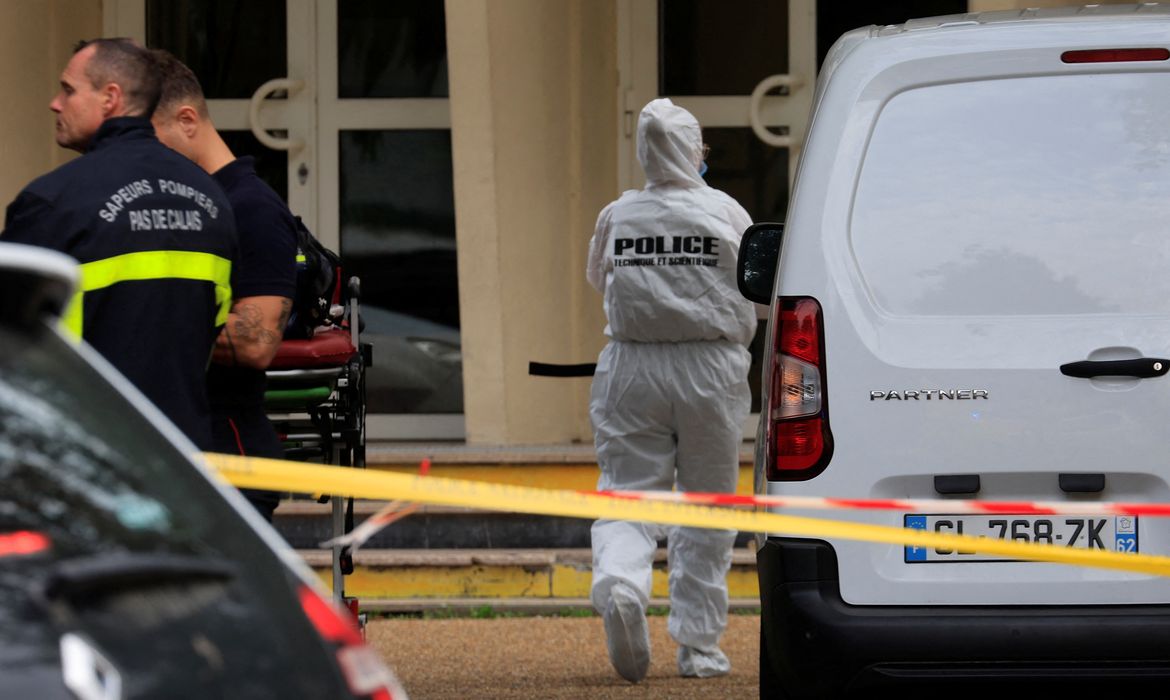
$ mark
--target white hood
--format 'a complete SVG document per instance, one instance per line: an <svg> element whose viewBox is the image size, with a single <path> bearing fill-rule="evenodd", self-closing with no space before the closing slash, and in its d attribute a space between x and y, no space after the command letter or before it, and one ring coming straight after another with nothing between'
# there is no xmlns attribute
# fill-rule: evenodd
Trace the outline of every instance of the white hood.
<svg viewBox="0 0 1170 700"><path fill-rule="evenodd" d="M701 128L694 116L665 99L656 99L642 109L638 130L638 154L648 178L645 189L628 191L600 212L590 248L586 272L588 281L603 294L608 325L605 334L619 341L652 343L727 340L747 346L756 331L755 307L738 292L735 269L741 236L752 219L730 195L705 185L698 172L702 148Z"/></svg>
<svg viewBox="0 0 1170 700"><path fill-rule="evenodd" d="M670 99L660 98L650 102L641 111L637 131L637 156L645 174L648 186L668 183L705 185L699 174L702 151L702 134L698 121L690 112L673 104Z"/></svg>

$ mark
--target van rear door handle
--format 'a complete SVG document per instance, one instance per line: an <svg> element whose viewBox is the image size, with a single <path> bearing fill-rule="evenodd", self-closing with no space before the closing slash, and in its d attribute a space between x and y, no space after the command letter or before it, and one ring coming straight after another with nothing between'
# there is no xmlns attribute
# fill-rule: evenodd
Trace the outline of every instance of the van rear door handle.
<svg viewBox="0 0 1170 700"><path fill-rule="evenodd" d="M1164 376L1170 368L1170 360L1155 358L1139 358L1135 359L1102 361L1085 360L1060 365L1060 372L1067 376L1079 378L1090 378L1106 376L1126 376L1140 378L1148 378Z"/></svg>

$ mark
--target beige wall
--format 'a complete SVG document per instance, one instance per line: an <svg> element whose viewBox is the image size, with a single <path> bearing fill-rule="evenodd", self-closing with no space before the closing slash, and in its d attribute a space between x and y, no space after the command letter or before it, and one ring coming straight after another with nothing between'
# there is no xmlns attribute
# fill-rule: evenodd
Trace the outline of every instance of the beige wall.
<svg viewBox="0 0 1170 700"><path fill-rule="evenodd" d="M586 0L448 0L447 11L464 381L467 442L479 444L557 443L591 439L587 416L589 380L531 377L526 373L529 361L568 363L593 361L603 341L600 299L584 282L584 258L597 212L616 195L616 20L613 4Z"/></svg>
<svg viewBox="0 0 1170 700"><path fill-rule="evenodd" d="M20 0L6 2L0 12L0 85L4 86L6 103L0 114L0 207L6 206L29 181L71 157L71 153L59 148L54 141L54 120L47 106L56 91L60 73L72 52L72 46L79 40L99 36L102 28L101 0Z"/></svg>

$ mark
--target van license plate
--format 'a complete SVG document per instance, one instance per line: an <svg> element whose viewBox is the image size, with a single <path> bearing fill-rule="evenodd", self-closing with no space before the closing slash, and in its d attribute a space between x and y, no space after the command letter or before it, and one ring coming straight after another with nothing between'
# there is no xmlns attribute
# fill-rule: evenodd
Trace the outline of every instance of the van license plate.
<svg viewBox="0 0 1170 700"><path fill-rule="evenodd" d="M904 514L904 524L906 528L1003 540L1125 552L1138 552L1137 516L1086 516L984 515ZM996 555L986 555L960 549L914 547L906 546L904 559L906 563L1016 561Z"/></svg>

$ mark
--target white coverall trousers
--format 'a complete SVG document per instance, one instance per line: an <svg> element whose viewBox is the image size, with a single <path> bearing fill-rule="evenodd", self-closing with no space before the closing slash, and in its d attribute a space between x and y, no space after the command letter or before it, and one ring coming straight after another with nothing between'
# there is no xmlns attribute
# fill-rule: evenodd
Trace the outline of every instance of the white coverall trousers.
<svg viewBox="0 0 1170 700"><path fill-rule="evenodd" d="M742 438L741 424L750 409L750 393L747 378L751 355L741 344L724 340L669 343L624 342L613 340L602 350L592 385L590 413L601 472L598 490L670 490L733 493L738 480L738 453ZM612 585L621 581L637 592L644 609L650 597L653 559L660 535L667 534L671 608L667 630L678 644L701 650L716 649L727 622L728 596L726 578L736 531L664 526L638 522L599 520L592 527L593 569L591 600L596 610L605 611Z"/></svg>

